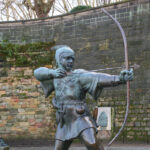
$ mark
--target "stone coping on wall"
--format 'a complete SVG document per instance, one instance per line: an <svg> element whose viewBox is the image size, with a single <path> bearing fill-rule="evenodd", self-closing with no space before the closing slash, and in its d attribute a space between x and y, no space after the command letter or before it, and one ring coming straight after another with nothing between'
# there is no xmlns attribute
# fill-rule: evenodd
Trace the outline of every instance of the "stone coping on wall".
<svg viewBox="0 0 150 150"><path fill-rule="evenodd" d="M129 7L136 4L141 3L145 3L150 1L148 0L125 0L121 2L111 3L113 4L108 4L103 6L91 8L92 9L85 10L78 12L64 14L55 16L42 18L38 19L20 20L12 21L4 21L0 22L0 26L4 24L11 24L11 26L16 25L16 23L21 25L22 24L26 24L30 22L41 22L41 24L44 20L44 22L48 20L54 19L55 20L66 17L74 16L86 13L93 11L94 12L99 11L99 9L104 8L111 9L111 11L114 9L118 8L118 9L123 7L127 7L127 6Z"/></svg>

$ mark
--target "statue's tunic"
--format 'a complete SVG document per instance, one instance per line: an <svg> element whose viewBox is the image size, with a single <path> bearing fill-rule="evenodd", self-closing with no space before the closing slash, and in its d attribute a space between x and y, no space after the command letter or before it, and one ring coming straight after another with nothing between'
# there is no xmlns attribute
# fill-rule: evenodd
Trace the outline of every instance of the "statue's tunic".
<svg viewBox="0 0 150 150"><path fill-rule="evenodd" d="M91 116L87 106L84 102L86 94L87 93L88 93L93 96L94 99L97 99L101 92L103 87L111 84L116 83L117 76L103 74L99 74L82 70L79 69L72 72L73 73L62 78L57 78L50 80L45 80L41 81L41 85L43 89L46 96L47 97L54 89L55 91L55 95L54 104L57 109L56 115L56 119L58 124L56 135L56 139L62 140L63 141L73 139L78 137L82 131L88 128L94 128L96 131L96 124L92 117Z"/></svg>
<svg viewBox="0 0 150 150"><path fill-rule="evenodd" d="M55 95L56 93L55 98L58 104L60 104L60 109L65 109L61 112L57 111L56 115L58 119L56 120L60 120L59 117L60 116L62 112L63 114L62 118L62 122L58 121L58 125L56 135L56 139L63 140L67 140L72 139L78 137L80 133L84 130L88 128L95 128L96 131L96 125L94 121L90 115L90 113L87 106L84 102L86 93L94 94L94 93L96 89L97 83L96 79L92 78L90 82L84 84L83 85L81 80L87 76L87 73L84 72L74 71L73 74L67 76L63 78L55 79L54 78Z"/></svg>

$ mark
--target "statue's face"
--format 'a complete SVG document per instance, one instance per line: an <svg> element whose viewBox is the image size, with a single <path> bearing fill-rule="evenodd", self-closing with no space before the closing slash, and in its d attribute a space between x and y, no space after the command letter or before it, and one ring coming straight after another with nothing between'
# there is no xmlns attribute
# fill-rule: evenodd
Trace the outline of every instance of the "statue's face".
<svg viewBox="0 0 150 150"><path fill-rule="evenodd" d="M61 54L60 63L64 70L65 69L67 71L71 71L74 65L74 62L75 58L74 54L70 52L71 53L65 53Z"/></svg>

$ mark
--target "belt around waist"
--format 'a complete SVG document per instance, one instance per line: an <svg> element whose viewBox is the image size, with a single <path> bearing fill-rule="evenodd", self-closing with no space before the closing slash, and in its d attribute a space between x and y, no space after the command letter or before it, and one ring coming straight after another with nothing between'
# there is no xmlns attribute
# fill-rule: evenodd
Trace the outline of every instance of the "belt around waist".
<svg viewBox="0 0 150 150"><path fill-rule="evenodd" d="M62 102L57 102L58 105L84 105L86 103L84 101L76 100L66 100Z"/></svg>

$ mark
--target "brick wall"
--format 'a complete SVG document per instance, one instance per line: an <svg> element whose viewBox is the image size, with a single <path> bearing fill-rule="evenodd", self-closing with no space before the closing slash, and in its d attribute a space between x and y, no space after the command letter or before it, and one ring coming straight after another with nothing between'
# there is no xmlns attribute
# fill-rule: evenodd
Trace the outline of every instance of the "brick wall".
<svg viewBox="0 0 150 150"><path fill-rule="evenodd" d="M104 68L120 66L124 66L124 53L122 37L115 23L107 16L101 12L100 8L96 8L89 11L39 20L11 22L0 23L0 40L8 40L13 43L17 43L21 44L33 42L56 40L56 44L66 44L72 47L76 52L76 61L75 68L82 68L90 70L101 68ZM112 15L116 17L123 27L127 36L129 55L129 64L132 65L136 64L140 66L135 72L135 79L131 84L131 102L128 120L127 124L121 137L128 141L131 140L139 140L146 141L150 140L150 89L149 91L150 83L149 77L150 75L150 51L149 47L150 37L150 4L149 0L134 0L132 1L118 4L106 7L106 8ZM45 100L41 92L40 95L36 86L38 83L34 78L32 74L33 68L25 68L9 68L9 70L4 73L0 79L0 96L1 103L0 107L1 111L0 132L3 132L3 136L9 137L10 134L17 136L25 132L27 137L33 136L37 137L41 135L44 137L48 137L50 133L54 134L55 128L53 119L54 113L49 104L49 100ZM116 132L123 122L126 102L126 89L124 85L119 87L109 88L104 90L101 97L97 103L98 106L110 106L114 108L114 116L113 131ZM120 70L113 70L111 71L105 71L106 73L119 74ZM1 68L7 68L2 65ZM23 74L20 77L19 74Z"/></svg>
<svg viewBox="0 0 150 150"><path fill-rule="evenodd" d="M33 69L29 67L18 67L20 68L11 67L10 70L7 70L7 76L5 77L1 77L0 82L0 111L1 115L0 120L0 133L3 137L10 138L35 138L43 138L50 137L50 134L54 136L55 127L54 122L55 124L54 114L52 106L48 99L45 100L42 91L39 87L39 82L37 82L33 76ZM51 129L54 132L50 132Z"/></svg>

